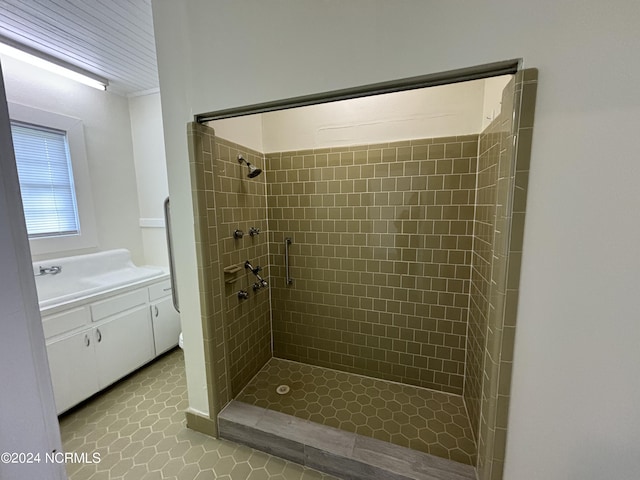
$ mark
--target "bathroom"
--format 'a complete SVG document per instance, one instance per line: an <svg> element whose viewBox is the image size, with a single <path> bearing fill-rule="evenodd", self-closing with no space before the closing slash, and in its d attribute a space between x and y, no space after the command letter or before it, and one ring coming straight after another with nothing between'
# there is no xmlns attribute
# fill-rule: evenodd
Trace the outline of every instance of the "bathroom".
<svg viewBox="0 0 640 480"><path fill-rule="evenodd" d="M372 8L356 1L337 15L325 2L287 2L287 14L262 2L251 2L251 9L224 2L195 2L191 8L177 2L154 2L160 70L166 104L163 109L172 200L185 217L177 219L180 251L186 302L198 289L196 269L184 265L194 264L192 222L184 125L198 112L211 111L433 72L442 72L507 58L522 58L526 66L540 67L541 80L536 109L536 132L534 136L520 296L505 478L637 478L639 469L632 445L637 445L638 422L636 290L637 256L632 255L638 238L638 223L628 221L628 210L619 206L638 204L634 133L639 108L629 91L630 80L637 77L638 65L629 61L628 50L637 47L637 2L624 1L614 8L592 0L580 5L501 1L470 10L456 3L406 2L403 9L382 0ZM196 411L208 411L204 356L194 351L190 359L189 402ZM199 321L186 327L194 340L203 337Z"/></svg>
<svg viewBox="0 0 640 480"><path fill-rule="evenodd" d="M368 297L371 303L366 308L356 308L361 316L363 311L369 315L375 314L373 295L359 291L358 283L378 283L378 273L394 273L392 263L380 267L380 248L394 247L398 241L398 246L412 247L401 255L416 255L415 248L427 246L419 244L414 246L413 241L424 242L424 239L417 240L417 234L428 233L417 230L418 218L426 217L426 205L430 202L419 198L419 191L426 189L427 177L420 175L420 167L416 162L410 165L415 178L413 187L408 169L406 174L394 170L395 166L383 173L374 165L381 162L398 164L387 157L391 148L373 148L374 152L368 155L379 155L379 161L371 159L370 166L364 168L372 170L363 174L363 177L356 179L348 168L366 163L362 157L363 151L356 148L353 154L346 154L346 157L352 158L341 166L335 163L339 156L345 157L345 152L327 154L325 159L297 159L296 161L312 162L307 175L305 168L288 173L283 169L291 167L291 158L281 159L245 147L248 139L250 145L257 137L247 136L247 125L251 127L260 124L264 131L260 140L263 149L270 138L273 145L265 147L267 152L305 150L305 135L317 130L316 135L328 137L318 139L323 146L332 144L334 147L414 140L416 145L392 143L391 147L400 149L397 154L405 161L408 155L413 158L412 150L420 151L427 161L428 144L444 139L442 161L451 163L451 174L466 174L464 185L459 185L462 177L457 178L458 188L464 188L457 193L464 193L466 204L472 205L476 194L471 190L475 188L475 174L469 162L471 157L478 155L477 133L488 125L499 113L502 103L502 90L511 77L505 77L397 93L381 100L378 98L352 100L351 104L331 104L326 112L306 112L307 121L311 123L306 126L299 120L293 120L285 115L271 114L272 122L265 117L246 117L239 121L236 119L217 121L212 124L223 139L226 131L227 138L243 144L241 148L234 143L227 144L229 151L224 159L232 160L231 165L226 165L229 184L222 183L236 193L235 203L221 204L217 212L226 229L243 230L247 235L232 236L220 240L225 244L222 248L221 264L227 265L243 264L249 258L255 265L264 265L263 276L268 280L263 290L257 289L254 291L251 284L243 285L242 289L247 292L248 299L242 302L236 297L237 292L229 290L231 283L225 278L225 296L230 304L233 302L238 318L235 325L245 322L244 329L239 330L238 337L244 340L237 342L241 352L251 351L251 358L231 354L230 372L234 372L230 380L230 394L235 397L244 385L265 363L271 355L271 338L286 335L285 330L274 329L272 333L271 328L255 328L256 325L270 325L272 313L279 311L278 303L284 292L277 284L271 285L278 277L273 273L282 276L281 267L275 259L282 257L280 244L285 232L291 230L286 227L286 221L304 222L311 219L299 218L282 212L281 206L297 207L323 206L315 213L321 216L313 219L333 222L336 214L340 215L336 207L347 207L348 196L337 195L330 199L325 195L323 200L320 196L298 198L290 206L287 199L273 200L277 202L274 205L268 205L265 186L273 199L285 193L299 193L297 189L302 185L286 185L294 177L296 183L299 181L319 180L317 193L334 193L333 190L322 192L323 187L328 188L326 180L353 179L354 192L364 192L370 188L369 193L389 191L388 181L394 177L402 177L396 191L390 195L401 195L407 189L415 199L409 199L405 211L394 210L393 205L402 206L402 201L393 200L394 203L379 204L372 200L373 218L402 221L396 227L384 227L384 234L387 228L402 234L398 240L382 234L381 222L371 222L370 231L356 232L347 226L349 221L363 216L366 205L351 210L348 216L340 219L339 215L335 231L326 231L324 242L334 242L337 252L322 251L328 247L321 247L319 252L302 240L312 232L293 234L291 268L297 287L303 282L314 281L317 271L307 278L303 274L307 269L302 268L305 256L315 258L315 265L328 280L339 280L341 274L345 279L359 271L363 266L349 265L352 274L334 264L335 258L350 257L349 246L359 245L365 239L362 233L371 235L366 243L373 248L368 260L378 264L377 270L374 268L370 279L354 281L351 277L348 282L351 283L351 292L344 297L332 295L333 308L341 306L342 297L351 302L358 297ZM353 350L349 352L350 359L347 364L332 363L328 359L316 358L316 363L365 375L377 375L382 372L384 378L394 381L407 382L429 388L444 390L459 395L462 393L463 379L461 372L464 372L464 350L466 349L466 341L455 340L459 353L449 353L447 366L445 360L439 373L431 369L430 378L420 377L421 373L399 374L391 362L373 363L366 367L357 363L368 357L373 360L371 351L353 354ZM129 98L129 114L131 118L134 177L137 179L137 191L148 192L150 187L145 184L149 179L144 177L147 149L153 153L159 148L155 145L151 149L150 134L141 130L140 123L136 123L136 116L147 115L142 123L147 130L151 128L147 121L153 113L158 113L158 102L153 97L158 94ZM142 211L144 205L149 213L146 217L141 213L136 220L142 238L142 251L151 255L142 257L134 246L131 250L134 260L139 265L167 265L166 253L160 243L165 239L152 234L162 231L161 223L157 218L160 215L158 205L149 205L141 194L137 200ZM237 153L230 152L235 148L243 150L246 160L265 169L262 175L258 175L255 182L233 180L238 169L247 167L237 164ZM6 61L9 100L18 103L27 95L16 89L18 93L11 90L12 80L21 74L20 68L29 68ZM460 240L470 251L473 227L467 223L473 220L473 207L458 221L463 223L452 227L459 230L463 224L464 239ZM402 291L410 291L408 284L400 283L406 281L408 275L414 277L422 275L413 270L400 273L388 282L395 287L395 296ZM430 313L416 313L416 305L425 303L422 299L409 301L409 298L393 298L392 304L399 305L402 300L406 305L413 304L414 323L420 316L431 316ZM475 464L475 452L469 447L466 452L458 451L454 459L464 459L464 463ZM466 312L448 313L450 320L460 322L456 334L462 334L462 325L466 325ZM299 360L305 359L280 349L284 347L274 340L274 355ZM461 259L461 277L469 278L471 257ZM34 256L34 261L42 262L61 256L59 251ZM351 120L345 120L338 129L335 125L326 125L326 118L349 118L349 112L353 112ZM316 315L335 316L330 307L318 305ZM452 278L451 282L460 284L456 288L467 299L469 286ZM391 336L384 341L392 343L379 345L380 350L394 350L390 347L394 340ZM69 251L69 254L82 254L92 250L77 248ZM278 218L285 222L281 232L274 231ZM416 263L426 259L413 258L413 264L406 263L407 268L418 268ZM283 135L282 132L290 132L297 123L298 135ZM459 160L454 160L448 150L458 150ZM105 222L105 215L96 213L97 223ZM93 195L98 208L107 208L101 204L99 196ZM382 293L382 298L392 300L388 295L394 295L391 290ZM327 282L327 293L339 293ZM335 172L321 169L328 166L339 168ZM109 245L101 234L99 245ZM160 183L162 175L154 175L153 180ZM381 315L388 315L390 319L395 307ZM407 351L393 353L396 356L410 354ZM376 320L374 323L383 324L391 320ZM459 308L449 304L449 312ZM163 193L154 191L158 200ZM122 246L122 238L113 246ZM411 215L411 206L418 210ZM327 217L323 219L321 212L326 211ZM238 249L238 244L247 247L247 249ZM338 270L338 278L332 278L337 274L330 272ZM440 327L453 333L450 327ZM440 157L434 152L433 161ZM409 261L408 258L397 258L397 260ZM469 441L473 434L466 432ZM418 152L414 158L422 160ZM463 232L449 232L453 236ZM403 316L409 312L401 308ZM356 331L360 328L356 324L352 326ZM193 411L189 413L193 425ZM90 134L87 137L88 144L91 140ZM370 263L365 270L373 268ZM245 319L253 317L248 324ZM314 203L320 199L323 203L319 204ZM354 260L357 263L368 259ZM457 298L456 305L463 301ZM396 337L395 341L406 341ZM94 114L92 122L98 117ZM255 315L256 310L263 313ZM441 360L433 359L435 362L443 362ZM298 249L303 248L304 255ZM366 185L371 180L374 184ZM130 170L126 176L131 177ZM453 337L446 339L451 342ZM322 125L322 128L317 128L317 125ZM413 293L417 291L414 285ZM352 349L355 344L347 348Z"/></svg>

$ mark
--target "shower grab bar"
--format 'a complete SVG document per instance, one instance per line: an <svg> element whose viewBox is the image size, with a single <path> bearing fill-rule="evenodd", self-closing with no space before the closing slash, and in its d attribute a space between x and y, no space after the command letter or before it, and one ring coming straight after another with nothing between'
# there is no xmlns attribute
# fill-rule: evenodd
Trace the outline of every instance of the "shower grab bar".
<svg viewBox="0 0 640 480"><path fill-rule="evenodd" d="M292 243L292 239L290 237L286 237L285 240L285 262L286 284L289 285L293 283L293 280L290 275L289 249L289 247Z"/></svg>
<svg viewBox="0 0 640 480"><path fill-rule="evenodd" d="M165 229L168 252L171 288L173 305L176 311L180 313L177 289L176 285L175 268L172 244L171 225L170 221L171 217L170 212L170 201L168 196L164 202Z"/></svg>

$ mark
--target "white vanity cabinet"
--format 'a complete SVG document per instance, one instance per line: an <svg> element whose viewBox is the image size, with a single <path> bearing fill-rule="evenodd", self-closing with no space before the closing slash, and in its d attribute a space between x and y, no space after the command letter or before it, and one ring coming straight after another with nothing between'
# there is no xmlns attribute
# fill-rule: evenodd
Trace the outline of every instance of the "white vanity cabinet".
<svg viewBox="0 0 640 480"><path fill-rule="evenodd" d="M58 413L65 411L140 367L177 344L181 321L171 305L170 288L166 289L169 282L161 281L145 287L122 293L103 296L101 300L87 303L56 314L42 316L55 399Z"/></svg>
<svg viewBox="0 0 640 480"><path fill-rule="evenodd" d="M96 358L97 374L101 389L109 385L153 359L155 355L152 327L149 318L147 305L143 305L113 316L102 322L92 330L94 335Z"/></svg>
<svg viewBox="0 0 640 480"><path fill-rule="evenodd" d="M159 283L153 286L149 287L149 295L151 316L153 324L154 342L156 355L163 353L177 345L181 327L179 316L173 305L170 280Z"/></svg>
<svg viewBox="0 0 640 480"><path fill-rule="evenodd" d="M58 413L66 410L94 394L100 389L98 379L95 354L95 345L90 331L83 331L47 343L47 351L56 405Z"/></svg>

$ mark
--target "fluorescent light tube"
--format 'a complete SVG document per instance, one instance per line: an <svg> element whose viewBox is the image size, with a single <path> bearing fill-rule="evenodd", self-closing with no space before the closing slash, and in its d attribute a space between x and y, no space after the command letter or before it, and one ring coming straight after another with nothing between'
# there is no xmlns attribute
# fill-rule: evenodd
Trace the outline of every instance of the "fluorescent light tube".
<svg viewBox="0 0 640 480"><path fill-rule="evenodd" d="M25 46L12 46L18 44L5 38L0 38L0 42L7 42L5 43L0 43L0 54L4 54L24 62L89 86L104 91L108 84L107 80L91 74L88 72L84 73L83 69L67 63L46 54ZM11 42L13 45L6 44Z"/></svg>

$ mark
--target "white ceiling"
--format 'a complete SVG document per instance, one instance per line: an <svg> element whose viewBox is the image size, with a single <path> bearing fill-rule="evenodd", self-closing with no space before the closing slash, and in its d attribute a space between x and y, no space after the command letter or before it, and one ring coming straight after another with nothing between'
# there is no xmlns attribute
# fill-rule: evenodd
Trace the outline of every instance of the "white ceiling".
<svg viewBox="0 0 640 480"><path fill-rule="evenodd" d="M0 34L33 48L95 73L109 80L109 90L124 95L155 89L159 87L151 7L151 0L0 0Z"/></svg>

